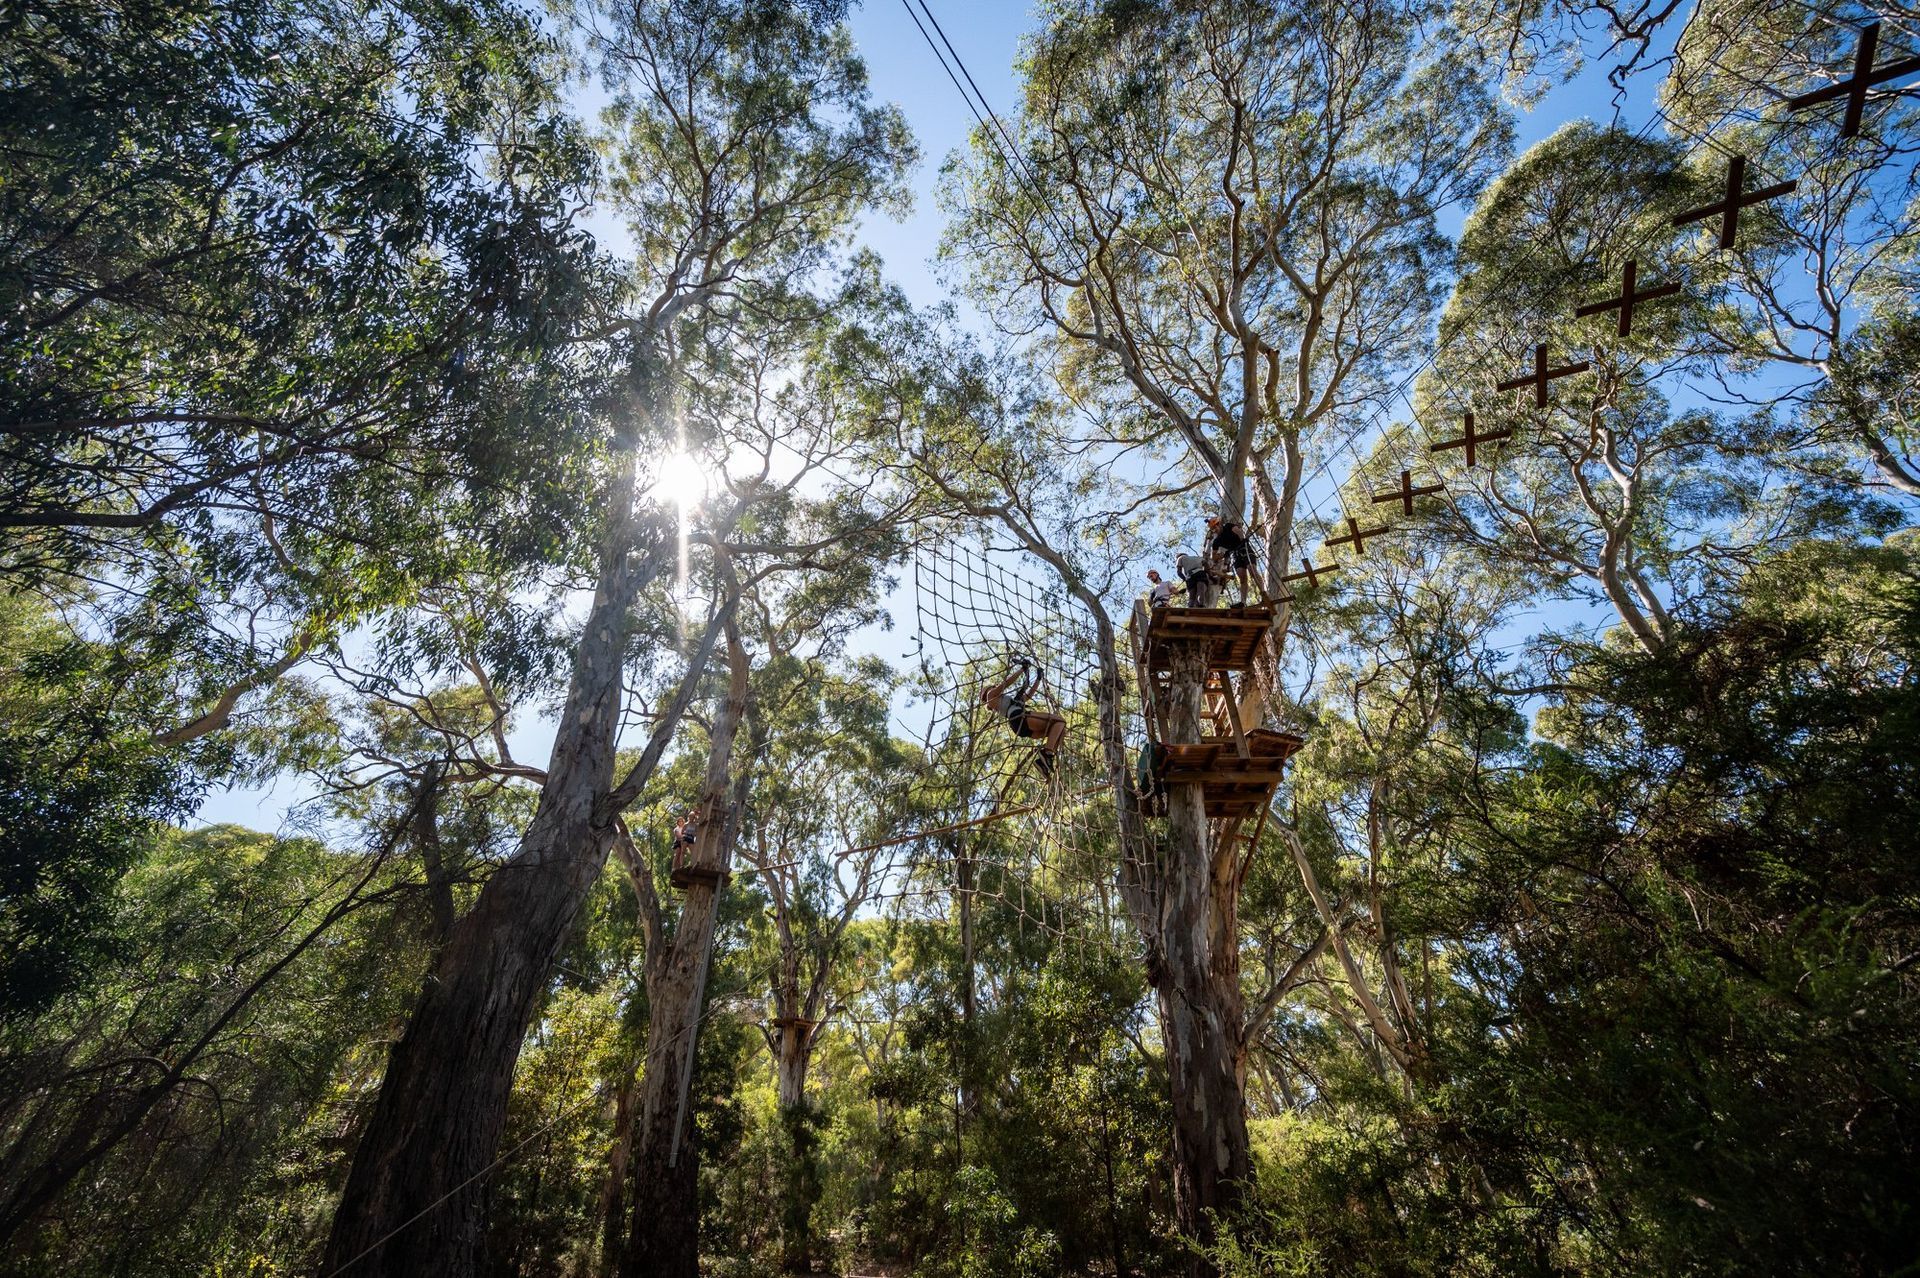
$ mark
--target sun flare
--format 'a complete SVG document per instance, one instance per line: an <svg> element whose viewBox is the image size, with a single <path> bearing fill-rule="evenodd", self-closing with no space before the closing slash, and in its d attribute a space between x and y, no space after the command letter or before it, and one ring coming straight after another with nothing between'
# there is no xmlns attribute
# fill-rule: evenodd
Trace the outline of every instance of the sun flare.
<svg viewBox="0 0 1920 1278"><path fill-rule="evenodd" d="M655 486L660 495L675 502L684 508L697 504L705 496L707 480L706 473L696 458L686 452L676 452L668 457L660 466Z"/></svg>

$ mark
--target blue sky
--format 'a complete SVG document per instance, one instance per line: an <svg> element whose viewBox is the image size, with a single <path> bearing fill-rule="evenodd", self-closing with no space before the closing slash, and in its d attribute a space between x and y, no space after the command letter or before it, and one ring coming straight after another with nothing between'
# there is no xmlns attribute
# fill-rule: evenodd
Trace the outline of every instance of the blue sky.
<svg viewBox="0 0 1920 1278"><path fill-rule="evenodd" d="M870 219L862 230L867 243L885 258L892 274L917 304L928 305L947 299L930 264L943 224L933 195L941 163L952 149L965 146L975 120L910 18L903 0L867 0L850 21L854 36L867 61L875 96L901 107L919 142L923 157L914 178L915 209L908 220ZM1022 0L928 0L929 7L990 104L1005 118L1011 114L1019 95L1012 69L1021 37L1034 26L1033 8ZM1612 119L1614 111L1612 92L1601 69L1589 67L1565 85L1557 87L1518 122L1521 149L1575 118ZM1643 77L1622 107L1625 127L1637 128L1647 119L1646 102L1654 77ZM1456 211L1447 230L1456 231L1462 211Z"/></svg>

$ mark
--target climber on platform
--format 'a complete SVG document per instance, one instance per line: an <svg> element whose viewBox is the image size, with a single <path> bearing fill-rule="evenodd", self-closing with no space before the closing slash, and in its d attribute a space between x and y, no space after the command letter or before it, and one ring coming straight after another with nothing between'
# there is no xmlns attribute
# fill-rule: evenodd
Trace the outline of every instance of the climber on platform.
<svg viewBox="0 0 1920 1278"><path fill-rule="evenodd" d="M1207 558L1201 555L1183 553L1176 557L1175 565L1177 574L1181 578L1189 607L1210 607L1215 602L1217 581L1214 571Z"/></svg>
<svg viewBox="0 0 1920 1278"><path fill-rule="evenodd" d="M1148 603L1150 610L1156 610L1170 605L1175 594L1181 590L1181 586L1163 579L1157 570L1148 570L1146 576L1151 584L1148 594Z"/></svg>
<svg viewBox="0 0 1920 1278"><path fill-rule="evenodd" d="M1231 570L1237 579L1240 595L1235 606L1244 608L1247 604L1253 564L1251 543L1244 524L1213 517L1207 520L1207 535L1203 555L1209 561L1219 561L1223 568Z"/></svg>
<svg viewBox="0 0 1920 1278"><path fill-rule="evenodd" d="M675 823L672 829L671 849L675 865L683 863L691 856L691 851L697 842L700 828L704 820L700 807L696 805L687 809Z"/></svg>
<svg viewBox="0 0 1920 1278"><path fill-rule="evenodd" d="M1039 742L1038 763L1042 774L1050 779L1054 774L1058 753L1068 726L1067 720L1060 715L1029 709L1029 698L1038 682L1038 672L1031 661L1024 657L1015 657L1013 667L1001 681L983 690L981 700L989 709L1004 717L1016 735L1034 739Z"/></svg>

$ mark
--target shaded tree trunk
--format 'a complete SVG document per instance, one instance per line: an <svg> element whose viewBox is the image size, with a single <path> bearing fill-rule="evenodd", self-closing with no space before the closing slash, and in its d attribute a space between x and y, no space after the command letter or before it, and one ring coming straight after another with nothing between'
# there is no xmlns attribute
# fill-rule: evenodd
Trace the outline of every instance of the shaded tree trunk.
<svg viewBox="0 0 1920 1278"><path fill-rule="evenodd" d="M1173 1114L1173 1173L1177 1224L1186 1235L1204 1242L1214 1236L1212 1214L1230 1212L1250 1166L1241 1047L1244 1020L1237 939L1237 869L1230 851L1216 856L1199 783L1168 787L1168 843L1160 895L1160 960L1154 980L1165 1040ZM1184 644L1171 654L1171 705L1166 707L1169 738L1180 743L1200 740L1202 690L1206 671L1204 647Z"/></svg>
<svg viewBox="0 0 1920 1278"><path fill-rule="evenodd" d="M456 916L450 876L445 865L438 829L438 802L444 765L438 762L428 766L421 780L413 818L413 840L421 855L432 927L431 938L436 945L444 944L453 932Z"/></svg>
<svg viewBox="0 0 1920 1278"><path fill-rule="evenodd" d="M778 1103L783 1109L807 1106L806 1082L813 1048L812 1028L804 1023L790 1024L779 1026L775 1038L775 1065Z"/></svg>
<svg viewBox="0 0 1920 1278"><path fill-rule="evenodd" d="M697 1042L700 1014L717 917L717 886L698 882L689 887L667 961L655 969L651 963L647 981L650 1012L647 1050L634 1129L629 1224L619 1268L620 1278L696 1278L698 1271L698 1143L692 1131L691 1097L687 1093Z"/></svg>
<svg viewBox="0 0 1920 1278"><path fill-rule="evenodd" d="M1149 839L1129 765L1115 630L1102 600L1035 529L1002 507L980 512L1000 520L1032 554L1052 567L1094 620L1100 676L1093 690L1098 707L1101 754L1115 798L1120 847L1119 889L1145 945L1147 977L1155 990L1166 1040L1173 1121L1175 1221L1187 1236L1204 1241L1212 1236L1211 1214L1230 1214L1251 1164L1244 1101L1245 1017L1240 987L1237 924L1238 875L1230 840L1214 840L1205 815L1203 790L1197 783L1169 786L1167 843L1156 847ZM1204 648L1186 644L1171 651L1170 705L1161 707L1171 741L1200 740L1206 660ZM1217 589L1204 582L1189 598L1190 606L1210 607ZM1189 1271L1201 1275L1211 1267L1195 1257Z"/></svg>
<svg viewBox="0 0 1920 1278"><path fill-rule="evenodd" d="M637 1065L622 1080L616 1096L613 1134L599 1206L601 1235L598 1271L600 1278L613 1278L618 1266L624 1227L633 1136L634 1107L638 1086L638 1069Z"/></svg>
<svg viewBox="0 0 1920 1278"><path fill-rule="evenodd" d="M973 1113L977 1105L979 1090L973 1075L978 1054L975 1049L973 1034L977 1014L976 949L974 906L977 867L976 862L962 851L964 840L951 840L956 862L961 959L961 1019L963 1051L961 1074L960 1113L963 1121Z"/></svg>
<svg viewBox="0 0 1920 1278"><path fill-rule="evenodd" d="M484 1180L498 1153L517 1057L560 950L602 869L613 835L613 813L604 809L612 781L627 624L644 570L628 556L635 539L633 457L625 454L608 486L605 507L609 517L598 584L575 655L570 684L538 806L515 854L492 877L448 938L402 1038L394 1045L374 1110L355 1155L320 1268L325 1275L351 1265L354 1278L432 1273L460 1278L475 1271L483 1236Z"/></svg>
<svg viewBox="0 0 1920 1278"><path fill-rule="evenodd" d="M962 1024L970 1031L976 1018L976 960L974 920L975 861L961 852L956 857L961 955L962 963L961 982Z"/></svg>
<svg viewBox="0 0 1920 1278"><path fill-rule="evenodd" d="M697 1278L699 1231L697 1147L690 1090L718 917L720 882L690 881L670 946L650 950L646 973L649 1007L648 1045L640 1090L633 1154L631 1223L619 1269L622 1278ZM723 870L730 862L751 769L744 766L729 785L729 771L736 734L748 708L750 668L739 634L729 618L726 627L729 652L728 694L713 724L701 809L708 813L692 863Z"/></svg>
<svg viewBox="0 0 1920 1278"><path fill-rule="evenodd" d="M802 1105L781 1110L790 1150L782 1225L782 1265L788 1272L809 1273L815 1268L811 1213L823 1189L818 1153L820 1114L810 1106Z"/></svg>

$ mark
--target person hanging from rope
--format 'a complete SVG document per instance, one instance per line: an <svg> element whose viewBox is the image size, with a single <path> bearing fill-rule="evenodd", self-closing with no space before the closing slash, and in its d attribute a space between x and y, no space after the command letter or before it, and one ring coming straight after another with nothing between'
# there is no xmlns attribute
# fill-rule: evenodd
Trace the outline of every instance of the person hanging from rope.
<svg viewBox="0 0 1920 1278"><path fill-rule="evenodd" d="M1035 739L1039 742L1038 765L1043 776L1050 778L1054 775L1058 752L1068 727L1067 719L1059 715L1030 709L1029 698L1039 681L1039 672L1027 657L1015 657L1013 666L1001 681L984 689L980 699L991 710L1005 718L1016 736Z"/></svg>
<svg viewBox="0 0 1920 1278"><path fill-rule="evenodd" d="M1235 607L1247 606L1253 563L1251 543L1244 523L1212 517L1207 520L1207 534L1203 555L1210 561L1218 561L1237 577L1240 595Z"/></svg>
<svg viewBox="0 0 1920 1278"><path fill-rule="evenodd" d="M1151 584L1148 594L1148 602L1150 610L1156 610L1169 606L1175 593L1182 589L1179 585L1164 580L1158 572L1150 569L1146 575Z"/></svg>

